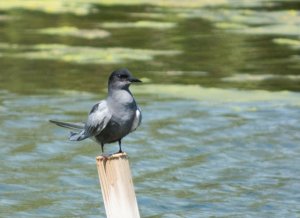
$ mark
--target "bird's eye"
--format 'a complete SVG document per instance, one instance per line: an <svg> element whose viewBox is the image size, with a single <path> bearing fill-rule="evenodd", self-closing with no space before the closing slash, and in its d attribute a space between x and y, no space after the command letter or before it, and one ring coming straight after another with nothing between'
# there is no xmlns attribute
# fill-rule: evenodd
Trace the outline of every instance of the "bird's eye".
<svg viewBox="0 0 300 218"><path fill-rule="evenodd" d="M118 74L118 78L125 79L129 77L125 74Z"/></svg>

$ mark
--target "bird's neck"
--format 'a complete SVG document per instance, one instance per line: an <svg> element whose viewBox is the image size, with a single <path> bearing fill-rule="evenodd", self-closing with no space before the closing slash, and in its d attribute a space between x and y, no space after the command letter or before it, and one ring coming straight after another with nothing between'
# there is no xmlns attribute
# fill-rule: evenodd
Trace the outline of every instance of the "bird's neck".
<svg viewBox="0 0 300 218"><path fill-rule="evenodd" d="M133 103L135 103L134 99L132 95L132 94L128 88L126 89L109 89L108 92L108 97L107 99L109 103L116 105L129 105Z"/></svg>

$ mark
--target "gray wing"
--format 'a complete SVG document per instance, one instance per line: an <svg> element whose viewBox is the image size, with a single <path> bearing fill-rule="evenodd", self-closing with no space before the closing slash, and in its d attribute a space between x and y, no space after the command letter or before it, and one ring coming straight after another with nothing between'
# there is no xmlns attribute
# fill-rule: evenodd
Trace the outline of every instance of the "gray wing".
<svg viewBox="0 0 300 218"><path fill-rule="evenodd" d="M138 128L141 123L142 119L142 114L140 108L138 107L136 111L132 127L131 126L131 130L130 132L134 131Z"/></svg>
<svg viewBox="0 0 300 218"><path fill-rule="evenodd" d="M85 125L84 131L84 135L87 137L89 137L97 135L104 129L111 118L112 116L107 105L107 104L106 100L102 100L104 101L101 101L95 105L93 107L89 114L88 118Z"/></svg>

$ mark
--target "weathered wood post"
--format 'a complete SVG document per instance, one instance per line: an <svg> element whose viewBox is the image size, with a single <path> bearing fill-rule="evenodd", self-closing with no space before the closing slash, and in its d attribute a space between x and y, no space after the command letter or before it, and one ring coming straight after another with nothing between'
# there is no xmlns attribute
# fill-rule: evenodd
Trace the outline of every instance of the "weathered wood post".
<svg viewBox="0 0 300 218"><path fill-rule="evenodd" d="M107 218L140 218L138 207L133 184L131 173L129 165L128 157L126 153L118 153L107 157L103 156L98 156L96 159L99 178L100 183L102 192L103 199L106 212Z"/></svg>

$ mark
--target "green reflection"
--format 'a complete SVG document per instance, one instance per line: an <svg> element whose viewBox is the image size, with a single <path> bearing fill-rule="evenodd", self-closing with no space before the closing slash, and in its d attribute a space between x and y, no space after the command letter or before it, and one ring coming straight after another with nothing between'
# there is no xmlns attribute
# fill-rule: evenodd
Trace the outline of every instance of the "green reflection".
<svg viewBox="0 0 300 218"><path fill-rule="evenodd" d="M162 55L170 56L179 54L181 52L174 50L159 50L141 49L121 48L123 47L115 48L104 48L80 47L70 46L59 44L37 44L39 45L29 46L17 45L13 46L21 49L32 50L34 51L24 51L19 53L7 55L10 57L32 59L60 60L61 61L71 62L83 64L84 63L101 64L105 64L120 63L126 60L148 61L152 60L156 56L164 56Z"/></svg>
<svg viewBox="0 0 300 218"><path fill-rule="evenodd" d="M37 32L43 34L55 35L68 36L80 37L88 39L92 39L103 38L110 36L110 33L107 31L99 29L79 29L75 27L71 27L65 26L66 27L52 28L47 28L38 30Z"/></svg>
<svg viewBox="0 0 300 218"><path fill-rule="evenodd" d="M139 21L135 22L107 22L102 24L103 27L106 28L146 28L163 29L173 28L177 25L174 23L166 22L148 21Z"/></svg>

